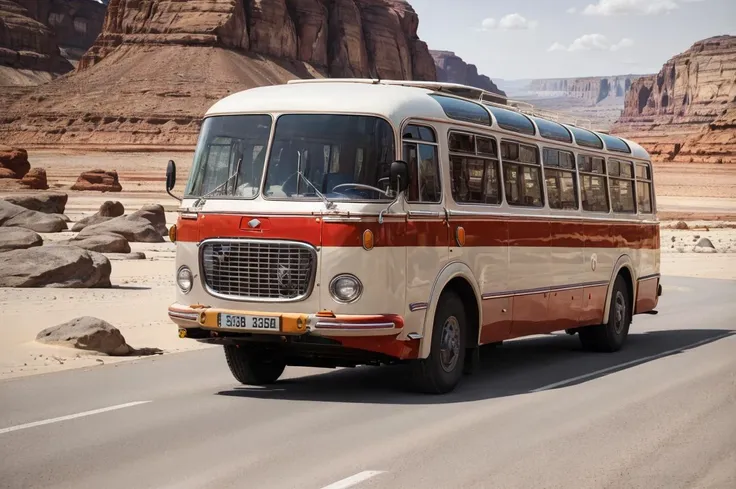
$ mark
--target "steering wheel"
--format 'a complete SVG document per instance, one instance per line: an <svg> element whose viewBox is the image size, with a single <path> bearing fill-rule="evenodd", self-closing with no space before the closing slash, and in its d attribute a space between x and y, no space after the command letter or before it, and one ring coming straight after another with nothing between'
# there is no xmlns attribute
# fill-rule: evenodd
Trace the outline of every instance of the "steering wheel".
<svg viewBox="0 0 736 489"><path fill-rule="evenodd" d="M342 187L346 187L359 189L370 190L378 193L384 195L382 196L390 197L385 191L375 187L369 185L357 183L343 183L333 187L332 192L336 192L338 188Z"/></svg>

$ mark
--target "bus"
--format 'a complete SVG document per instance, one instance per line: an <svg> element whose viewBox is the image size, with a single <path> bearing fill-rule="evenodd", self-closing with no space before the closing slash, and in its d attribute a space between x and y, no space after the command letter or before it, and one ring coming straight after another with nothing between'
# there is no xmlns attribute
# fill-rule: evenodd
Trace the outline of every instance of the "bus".
<svg viewBox="0 0 736 489"><path fill-rule="evenodd" d="M248 89L219 100L205 113L184 195L175 197L176 164L168 161L166 191L180 201L177 220L169 234L176 247L176 300L167 310L181 337L223 346L226 363L236 380L249 386L275 383L288 365L334 368L405 363L413 387L423 393L449 393L477 364L480 346L522 337L563 331L578 336L584 349L614 353L625 344L634 315L655 312L660 294L660 239L652 165L648 153L635 142L492 100L495 95L473 87L447 83L360 79L318 79Z"/></svg>

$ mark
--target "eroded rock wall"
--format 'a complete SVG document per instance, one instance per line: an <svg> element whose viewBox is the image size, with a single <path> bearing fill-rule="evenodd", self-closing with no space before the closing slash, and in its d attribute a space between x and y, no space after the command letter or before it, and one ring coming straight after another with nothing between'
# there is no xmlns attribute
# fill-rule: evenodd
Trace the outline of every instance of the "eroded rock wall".
<svg viewBox="0 0 736 489"><path fill-rule="evenodd" d="M624 111L612 130L617 134L633 139L646 147L656 160L695 162L736 162L736 36L719 36L697 42L688 50L670 59L656 75L641 78L634 83L627 94Z"/></svg>
<svg viewBox="0 0 736 489"><path fill-rule="evenodd" d="M462 84L477 87L503 96L495 101L501 103L506 103L506 94L488 77L478 73L478 69L475 65L467 63L453 52L449 51L430 51L437 70L437 81Z"/></svg>
<svg viewBox="0 0 736 489"><path fill-rule="evenodd" d="M623 75L621 76L572 78L546 79L532 80L529 86L529 90L539 96L559 96L580 98L593 105L601 102L609 98L623 98L633 83L640 75Z"/></svg>

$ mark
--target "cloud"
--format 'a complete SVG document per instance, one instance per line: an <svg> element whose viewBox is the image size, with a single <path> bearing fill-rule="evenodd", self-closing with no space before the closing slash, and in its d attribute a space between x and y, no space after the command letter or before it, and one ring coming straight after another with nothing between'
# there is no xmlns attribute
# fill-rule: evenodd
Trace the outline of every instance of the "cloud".
<svg viewBox="0 0 736 489"><path fill-rule="evenodd" d="M567 13L571 14L575 14L577 12L577 8L576 7L572 7L567 9Z"/></svg>
<svg viewBox="0 0 736 489"><path fill-rule="evenodd" d="M557 51L566 51L567 47L559 42L555 42L546 50L550 52Z"/></svg>
<svg viewBox="0 0 736 489"><path fill-rule="evenodd" d="M482 21L482 30L488 30L495 29L497 26L497 21L493 18L487 18Z"/></svg>
<svg viewBox="0 0 736 489"><path fill-rule="evenodd" d="M625 48L634 46L634 41L628 38L623 38L616 43L612 43L602 34L595 33L584 35L576 39L567 47L563 44L558 42L553 43L547 50L548 52L559 51L567 51L571 52L584 51L618 51Z"/></svg>
<svg viewBox="0 0 736 489"><path fill-rule="evenodd" d="M610 46L610 50L613 51L617 51L623 48L633 47L634 43L632 39L626 38L622 38L619 42L614 44Z"/></svg>
<svg viewBox="0 0 736 489"><path fill-rule="evenodd" d="M513 13L502 17L499 22L492 18L487 18L482 21L482 26L481 30L485 30L485 31L494 29L507 30L527 30L536 28L538 22L534 20L529 20L517 13Z"/></svg>
<svg viewBox="0 0 736 489"><path fill-rule="evenodd" d="M585 15L606 16L635 14L642 15L656 15L669 12L680 8L674 0L598 0L597 4L590 4L581 12Z"/></svg>

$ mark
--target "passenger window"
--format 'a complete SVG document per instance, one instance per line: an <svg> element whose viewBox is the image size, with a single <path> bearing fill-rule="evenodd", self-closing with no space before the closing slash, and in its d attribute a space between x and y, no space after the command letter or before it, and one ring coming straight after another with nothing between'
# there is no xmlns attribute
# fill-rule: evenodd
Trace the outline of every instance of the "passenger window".
<svg viewBox="0 0 736 489"><path fill-rule="evenodd" d="M637 180L636 185L636 189L638 208L639 213L651 214L653 212L652 199L652 185L651 170L648 164L636 164L636 174Z"/></svg>
<svg viewBox="0 0 736 489"><path fill-rule="evenodd" d="M578 210L577 181L574 160L574 156L572 153L548 148L544 148L543 153L544 158L545 176L549 206L553 209L574 210Z"/></svg>
<svg viewBox="0 0 736 489"><path fill-rule="evenodd" d="M441 199L441 190L439 174L439 165L438 150L434 130L425 126L409 125L404 131L404 139L403 143L404 153L404 159L409 167L409 175L408 202L420 202L439 203Z"/></svg>
<svg viewBox="0 0 736 489"><path fill-rule="evenodd" d="M497 148L495 139L488 137L477 136L473 134L453 131L449 134L450 168L453 199L459 203L501 204L501 189Z"/></svg>
<svg viewBox="0 0 736 489"><path fill-rule="evenodd" d="M636 213L636 205L634 191L634 187L633 166L632 162L613 159L609 159L608 164L611 205L613 212L622 213Z"/></svg>
<svg viewBox="0 0 736 489"><path fill-rule="evenodd" d="M501 157L503 166L506 200L511 205L535 207L542 207L544 203L542 192L541 170L539 158L539 152L537 147L508 141L501 141Z"/></svg>
<svg viewBox="0 0 736 489"><path fill-rule="evenodd" d="M603 158L585 155L579 155L578 160L579 171L582 199L582 207L584 211L597 212L609 212L610 207L609 203L605 167Z"/></svg>

